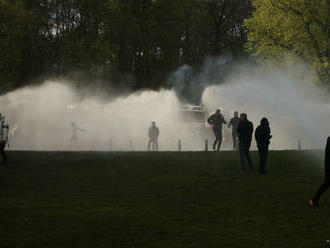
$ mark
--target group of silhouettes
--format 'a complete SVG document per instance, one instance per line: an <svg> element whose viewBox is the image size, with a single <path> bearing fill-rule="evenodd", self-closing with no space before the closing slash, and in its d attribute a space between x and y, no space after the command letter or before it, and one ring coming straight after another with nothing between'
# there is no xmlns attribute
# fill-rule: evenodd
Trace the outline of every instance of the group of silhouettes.
<svg viewBox="0 0 330 248"><path fill-rule="evenodd" d="M237 111L234 112L234 117L229 121L228 128L232 128L233 148L239 150L240 163L243 171L247 169L245 159L246 159L250 170L254 170L254 166L250 156L250 148L252 140L254 128L252 122L248 120L246 112L239 115ZM260 158L258 170L259 174L266 174L266 164L270 142L272 137L269 122L267 118L262 118L258 126L255 131L255 138L257 145L259 157ZM222 130L223 124L227 124L227 123L219 108L215 113L210 116L207 121L212 127L213 132L215 136L215 140L213 144L213 151L219 151L222 143ZM330 182L330 137L327 138L327 144L325 150L325 182L320 186L312 200L309 201L309 204L314 207L318 207L318 201L325 191L329 188ZM158 145L159 129L154 121L153 121L148 131L149 140L148 145L148 151L158 151Z"/></svg>
<svg viewBox="0 0 330 248"><path fill-rule="evenodd" d="M240 163L243 170L247 169L245 158L251 171L255 169L249 153L254 129L252 122L248 120L246 113L241 113L239 116L237 111L235 111L234 116L230 121L228 125L229 128L232 127L233 148L239 150ZM260 174L266 174L266 164L270 140L272 137L271 132L267 118L262 118L260 124L257 128L255 132L255 138L257 145L259 153L260 161L258 170ZM215 140L213 144L213 151L219 151L221 146L222 140L222 130L223 124L227 124L227 123L219 108L215 113L210 116L207 121L212 127L213 132L215 136Z"/></svg>
<svg viewBox="0 0 330 248"><path fill-rule="evenodd" d="M247 160L250 170L254 170L254 166L249 153L253 134L253 123L247 119L247 113L241 113L239 118L236 110L234 116L229 122L228 127L232 127L233 148L237 150L237 143L239 152L240 162L243 170L247 169L245 159ZM258 170L260 174L266 174L266 164L270 140L272 137L271 132L267 118L262 118L259 125L255 131L255 139L257 144L260 160L259 166ZM324 162L325 170L325 182L320 186L312 200L309 201L309 204L314 207L318 207L318 201L325 191L329 188L330 182L330 137L328 137L325 152L325 158ZM215 113L210 116L207 121L212 127L215 136L215 140L213 146L214 151L219 151L222 143L222 128L223 124L227 124L219 108ZM0 112L0 153L3 159L5 165L7 162L7 157L4 151L7 144L9 148L8 133L9 135L9 126L7 122L5 122L5 118ZM154 121L153 121L148 131L149 140L148 145L148 150L158 151L158 139L160 132ZM73 134L71 138L71 146L74 142L78 147L77 132L80 131L85 131L85 130L78 128L74 122L71 123Z"/></svg>

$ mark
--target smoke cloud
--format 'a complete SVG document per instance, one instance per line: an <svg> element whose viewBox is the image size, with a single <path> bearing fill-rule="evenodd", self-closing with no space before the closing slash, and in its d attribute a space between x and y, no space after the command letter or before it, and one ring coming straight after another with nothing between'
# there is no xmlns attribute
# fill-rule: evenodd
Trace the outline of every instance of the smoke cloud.
<svg viewBox="0 0 330 248"><path fill-rule="evenodd" d="M70 146L70 140L72 136L71 122L75 122L77 126L87 132L78 132L79 150L86 150L123 151L132 150L137 151L146 150L148 139L147 132L151 121L155 121L160 130L159 146L161 151L174 151L178 149L178 140L182 139L182 150L204 150L204 141L207 137L211 145L213 137L210 127L200 122L184 121L182 109L182 99L191 99L191 102L201 102L210 114L217 108L221 108L227 121L231 118L234 111L246 112L256 128L262 116L269 119L273 135L271 149L296 149L299 138L304 149L319 149L324 147L325 138L330 134L330 104L326 102L328 95L312 83L314 78L307 76L300 67L290 71L276 70L270 71L260 67L243 65L230 69L223 58L209 60L200 72L195 72L188 66L179 68L169 79L173 89L165 89L158 91L143 91L120 97L115 94L107 95L102 93L82 94L69 84L61 81L48 81L38 87L27 87L9 93L0 97L0 110L6 117L11 129L10 144L12 149L35 150L77 150L76 145ZM224 126L223 133L223 149L230 149L232 145L231 140L231 130ZM202 126L206 127L201 131Z"/></svg>

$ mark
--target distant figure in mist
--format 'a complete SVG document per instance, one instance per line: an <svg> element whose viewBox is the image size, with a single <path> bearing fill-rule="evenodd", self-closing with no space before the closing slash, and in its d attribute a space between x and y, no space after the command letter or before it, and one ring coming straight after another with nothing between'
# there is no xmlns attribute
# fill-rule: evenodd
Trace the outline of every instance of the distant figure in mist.
<svg viewBox="0 0 330 248"><path fill-rule="evenodd" d="M266 164L268 152L269 145L270 143L270 139L272 138L271 131L269 125L268 119L266 118L262 118L260 122L260 125L256 128L255 135L255 139L257 144L260 160L259 166L258 170L260 174L266 174Z"/></svg>
<svg viewBox="0 0 330 248"><path fill-rule="evenodd" d="M220 109L217 109L215 113L210 116L207 121L212 127L215 136L215 140L213 145L213 149L215 152L215 150L219 151L221 146L222 140L222 125L227 123L221 113ZM217 149L216 147L217 145Z"/></svg>
<svg viewBox="0 0 330 248"><path fill-rule="evenodd" d="M5 122L5 118L1 113L0 116L0 152L3 159L4 164L8 163L7 162L7 157L4 151L6 145L7 143L9 148L8 138L9 130L9 125Z"/></svg>
<svg viewBox="0 0 330 248"><path fill-rule="evenodd" d="M250 168L252 171L254 168L249 152L251 144L253 131L253 123L247 119L247 114L245 113L241 113L240 116L241 121L239 123L237 129L237 131L239 139L239 148L240 162L243 170L246 170L246 164L245 166L244 156L247 160Z"/></svg>
<svg viewBox="0 0 330 248"><path fill-rule="evenodd" d="M309 201L309 204L314 207L316 207L318 206L318 202L320 198L323 194L329 187L330 183L330 135L327 139L327 142L325 150L325 158L324 162L325 170L325 180L323 184L321 185L313 199Z"/></svg>
<svg viewBox="0 0 330 248"><path fill-rule="evenodd" d="M78 127L77 126L75 122L72 122L71 125L72 130L72 134L70 142L70 148L71 150L74 145L79 151L80 147L78 139L78 132L86 132L86 130L84 129L82 129Z"/></svg>
<svg viewBox="0 0 330 248"><path fill-rule="evenodd" d="M240 122L240 118L238 117L238 113L236 110L234 113L234 117L232 118L231 119L228 125L228 128L232 127L232 132L233 148L234 150L237 149L237 140L238 136L237 131L238 123Z"/></svg>
<svg viewBox="0 0 330 248"><path fill-rule="evenodd" d="M158 141L159 133L160 135L159 129L156 125L155 121L152 121L151 125L148 131L149 140L148 145L148 151L150 151L150 146L152 149L152 151L158 151Z"/></svg>

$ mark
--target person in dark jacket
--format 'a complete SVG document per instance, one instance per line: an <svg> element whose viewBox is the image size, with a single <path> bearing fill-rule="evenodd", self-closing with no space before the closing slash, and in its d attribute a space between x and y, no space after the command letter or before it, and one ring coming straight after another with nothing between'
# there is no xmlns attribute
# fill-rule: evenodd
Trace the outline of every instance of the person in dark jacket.
<svg viewBox="0 0 330 248"><path fill-rule="evenodd" d="M245 156L247 160L250 168L252 171L254 168L252 161L250 157L249 151L252 139L253 129L253 123L248 120L247 118L247 114L245 113L241 113L240 116L241 121L239 123L237 129L237 131L239 139L239 148L240 160L242 168L244 171L246 169L245 160L244 162L244 158Z"/></svg>
<svg viewBox="0 0 330 248"><path fill-rule="evenodd" d="M215 151L217 144L217 151L219 151L221 146L222 140L222 125L227 123L222 114L221 113L220 109L217 109L215 113L210 116L207 121L211 125L216 139L215 140L213 146L213 150Z"/></svg>
<svg viewBox="0 0 330 248"><path fill-rule="evenodd" d="M156 125L155 121L152 121L151 126L148 131L149 140L148 145L148 151L150 151L150 147L152 144L152 151L158 151L158 141L159 133L160 135L159 129Z"/></svg>
<svg viewBox="0 0 330 248"><path fill-rule="evenodd" d="M238 117L238 113L236 110L234 113L234 117L232 118L231 119L228 125L228 128L232 127L232 135L233 145L233 149L236 149L237 147L237 137L238 139L237 128L239 121L240 123L240 118Z"/></svg>
<svg viewBox="0 0 330 248"><path fill-rule="evenodd" d="M268 148L270 143L270 139L272 138L271 132L267 118L262 118L260 124L257 128L255 132L255 139L257 143L258 150L260 159L259 168L259 172L260 174L264 174L266 173L266 169L265 169L267 158L268 152Z"/></svg>
<svg viewBox="0 0 330 248"><path fill-rule="evenodd" d="M321 185L313 199L309 201L309 204L314 207L318 206L318 202L320 198L323 194L329 187L330 183L330 135L327 139L327 142L325 150L325 159L324 163L325 167L325 180L323 184Z"/></svg>

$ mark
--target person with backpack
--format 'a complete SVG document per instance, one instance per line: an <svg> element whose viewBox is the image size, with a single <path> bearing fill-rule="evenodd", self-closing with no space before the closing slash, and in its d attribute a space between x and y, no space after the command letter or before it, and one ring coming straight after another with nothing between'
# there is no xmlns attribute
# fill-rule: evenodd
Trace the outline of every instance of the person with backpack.
<svg viewBox="0 0 330 248"><path fill-rule="evenodd" d="M325 180L323 184L320 187L315 195L312 200L309 201L309 203L312 207L316 207L318 206L318 202L320 198L326 191L329 187L330 183L330 135L327 139L327 142L325 150L325 157L324 161L325 171Z"/></svg>

